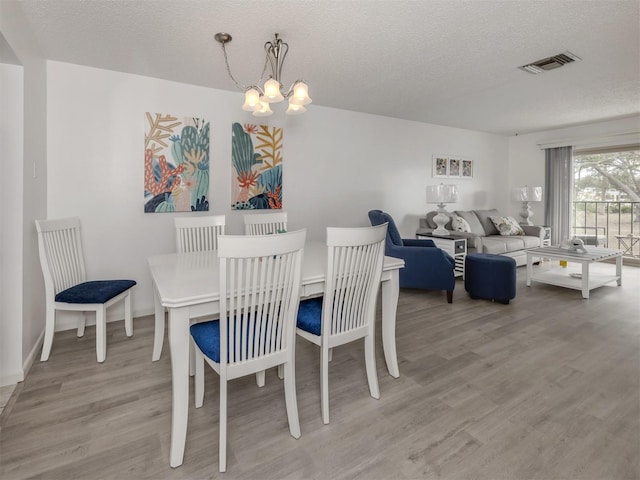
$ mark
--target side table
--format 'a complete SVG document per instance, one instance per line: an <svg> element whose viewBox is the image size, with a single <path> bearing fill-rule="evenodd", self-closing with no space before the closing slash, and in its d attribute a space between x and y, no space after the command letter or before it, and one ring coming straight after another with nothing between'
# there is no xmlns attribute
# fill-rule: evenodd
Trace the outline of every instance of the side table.
<svg viewBox="0 0 640 480"><path fill-rule="evenodd" d="M549 227L545 225L538 225L540 228L541 226L544 231L544 237L542 240L542 246L545 247L550 247L551 245L551 227Z"/></svg>
<svg viewBox="0 0 640 480"><path fill-rule="evenodd" d="M467 253L467 242L465 236L453 234L446 236L435 235L431 232L427 233L420 232L415 234L417 239L429 239L433 241L436 246L446 252L453 257L455 262L454 273L455 277L462 276L464 279L465 258Z"/></svg>
<svg viewBox="0 0 640 480"><path fill-rule="evenodd" d="M545 234L544 238L542 242L542 246L551 246L551 227L549 226L540 226L544 229L545 233Z"/></svg>

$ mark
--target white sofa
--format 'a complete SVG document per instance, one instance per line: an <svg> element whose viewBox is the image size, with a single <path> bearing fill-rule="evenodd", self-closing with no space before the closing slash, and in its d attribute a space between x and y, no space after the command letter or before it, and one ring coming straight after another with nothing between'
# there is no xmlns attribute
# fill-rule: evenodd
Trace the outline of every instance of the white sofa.
<svg viewBox="0 0 640 480"><path fill-rule="evenodd" d="M455 234L467 237L467 253L487 253L505 255L514 258L517 266L526 265L526 249L542 246L545 233L544 229L539 226L520 225L526 235L501 235L489 217L494 216L503 216L495 209L487 210L455 211L449 214L450 220L444 227ZM430 212L420 219L420 225L417 234L431 232L438 226L432 221L437 212ZM454 230L451 219L454 214L464 219L468 223L470 231L466 232Z"/></svg>

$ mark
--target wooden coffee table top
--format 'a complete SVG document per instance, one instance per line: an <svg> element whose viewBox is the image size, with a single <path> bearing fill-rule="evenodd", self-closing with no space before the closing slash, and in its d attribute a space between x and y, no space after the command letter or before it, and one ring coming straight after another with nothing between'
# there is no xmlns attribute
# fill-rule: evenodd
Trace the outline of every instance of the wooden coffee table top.
<svg viewBox="0 0 640 480"><path fill-rule="evenodd" d="M542 256L546 256L554 258L560 258L579 261L597 261L609 258L614 258L622 255L623 251L621 250L605 248L587 247L587 253L579 252L570 252L567 248L558 246L551 246L547 247L541 247L529 249L527 250L527 254L533 254Z"/></svg>

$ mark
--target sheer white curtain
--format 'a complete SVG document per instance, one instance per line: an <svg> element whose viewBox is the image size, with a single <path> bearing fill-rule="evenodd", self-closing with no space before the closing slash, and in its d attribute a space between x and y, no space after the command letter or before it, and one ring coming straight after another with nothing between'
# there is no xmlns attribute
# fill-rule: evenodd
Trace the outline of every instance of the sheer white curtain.
<svg viewBox="0 0 640 480"><path fill-rule="evenodd" d="M573 185L574 174L573 169L573 147L567 145L566 147L550 148L545 149L545 189L546 193L545 208L545 224L552 227L551 244L556 245L572 237L571 225Z"/></svg>

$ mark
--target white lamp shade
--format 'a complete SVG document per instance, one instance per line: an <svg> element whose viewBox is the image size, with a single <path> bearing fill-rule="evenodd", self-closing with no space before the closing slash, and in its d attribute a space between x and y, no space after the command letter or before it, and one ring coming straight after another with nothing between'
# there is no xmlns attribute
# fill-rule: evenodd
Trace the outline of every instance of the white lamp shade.
<svg viewBox="0 0 640 480"><path fill-rule="evenodd" d="M280 90L280 86L279 82L272 78L265 82L264 87L264 94L262 100L268 103L275 103L285 100Z"/></svg>
<svg viewBox="0 0 640 480"><path fill-rule="evenodd" d="M298 115L303 113L306 112L306 108L304 106L295 104L290 101L287 109L285 113L289 115Z"/></svg>
<svg viewBox="0 0 640 480"><path fill-rule="evenodd" d="M290 104L301 105L299 106L306 105L312 103L312 99L308 96L308 87L305 82L299 81L294 85L292 97L289 99Z"/></svg>
<svg viewBox="0 0 640 480"><path fill-rule="evenodd" d="M540 202L542 199L542 187L535 187L526 186L522 187L516 187L512 189L512 199L516 201L529 202Z"/></svg>
<svg viewBox="0 0 640 480"><path fill-rule="evenodd" d="M242 110L253 112L260 108L260 95L259 91L255 88L251 88L245 92L245 100L242 106Z"/></svg>
<svg viewBox="0 0 640 480"><path fill-rule="evenodd" d="M260 117L269 116L273 114L273 112L270 108L270 104L261 100L260 103L260 108L254 111L252 115Z"/></svg>
<svg viewBox="0 0 640 480"><path fill-rule="evenodd" d="M426 199L427 203L433 203L437 204L448 203L454 203L458 201L458 191L456 185L448 185L440 184L438 185L430 185L426 187Z"/></svg>

